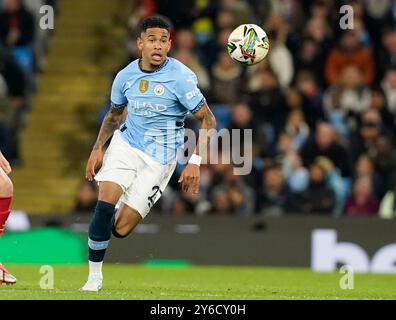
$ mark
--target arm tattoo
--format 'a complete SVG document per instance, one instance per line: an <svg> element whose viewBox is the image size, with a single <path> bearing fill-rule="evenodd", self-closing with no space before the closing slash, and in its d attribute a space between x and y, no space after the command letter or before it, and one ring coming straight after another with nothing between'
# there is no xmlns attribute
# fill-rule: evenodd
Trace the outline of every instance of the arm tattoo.
<svg viewBox="0 0 396 320"><path fill-rule="evenodd" d="M111 136L112 136L116 129L118 128L123 117L122 117L124 110L124 108L111 108L104 119L98 135L98 137L95 144L93 149L96 150L103 148L103 147Z"/></svg>
<svg viewBox="0 0 396 320"><path fill-rule="evenodd" d="M205 158L210 141L215 135L216 124L216 120L213 114L207 104L206 104L197 112L194 115L198 121L200 121L201 125L200 132L198 139L197 145L196 146L195 153Z"/></svg>

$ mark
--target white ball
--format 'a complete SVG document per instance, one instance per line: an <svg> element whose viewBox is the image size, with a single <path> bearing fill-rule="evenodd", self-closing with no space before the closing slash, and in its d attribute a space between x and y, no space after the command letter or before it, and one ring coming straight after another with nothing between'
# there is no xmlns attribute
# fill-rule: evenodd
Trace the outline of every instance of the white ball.
<svg viewBox="0 0 396 320"><path fill-rule="evenodd" d="M242 24L232 31L228 39L227 49L229 54L233 60L239 63L246 65L252 65L256 64L260 62L265 58L268 53L269 49L269 40L267 35L265 31L260 27L254 24Z"/></svg>

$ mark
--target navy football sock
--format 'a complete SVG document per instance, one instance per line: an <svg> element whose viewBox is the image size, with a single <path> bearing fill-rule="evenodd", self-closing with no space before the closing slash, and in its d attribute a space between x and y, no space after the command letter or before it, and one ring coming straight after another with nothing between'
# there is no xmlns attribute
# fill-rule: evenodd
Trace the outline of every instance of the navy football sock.
<svg viewBox="0 0 396 320"><path fill-rule="evenodd" d="M89 228L89 237L88 241L89 253L89 261L95 262L99 262L103 261L106 250L108 246L111 235L112 225L112 219L114 215L115 211L115 205L102 201L98 201Z"/></svg>

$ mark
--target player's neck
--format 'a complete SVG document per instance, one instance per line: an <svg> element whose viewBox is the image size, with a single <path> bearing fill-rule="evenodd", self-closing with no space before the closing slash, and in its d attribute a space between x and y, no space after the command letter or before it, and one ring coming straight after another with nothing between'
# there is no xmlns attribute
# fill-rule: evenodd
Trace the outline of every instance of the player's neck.
<svg viewBox="0 0 396 320"><path fill-rule="evenodd" d="M144 72L153 72L162 67L166 60L166 59L159 65L158 66L154 65L151 64L146 62L142 57L139 61L139 65L140 69Z"/></svg>

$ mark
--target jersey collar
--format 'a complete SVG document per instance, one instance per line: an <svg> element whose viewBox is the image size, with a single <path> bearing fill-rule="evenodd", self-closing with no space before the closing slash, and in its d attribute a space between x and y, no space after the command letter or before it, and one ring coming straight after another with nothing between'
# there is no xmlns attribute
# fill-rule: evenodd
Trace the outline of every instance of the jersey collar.
<svg viewBox="0 0 396 320"><path fill-rule="evenodd" d="M152 71L143 70L140 65L140 60L141 62L142 58L139 58L138 62L138 66L141 72L148 73L155 73L159 71L165 67L168 63L169 61L169 57L166 57L166 58L162 64L156 69Z"/></svg>

